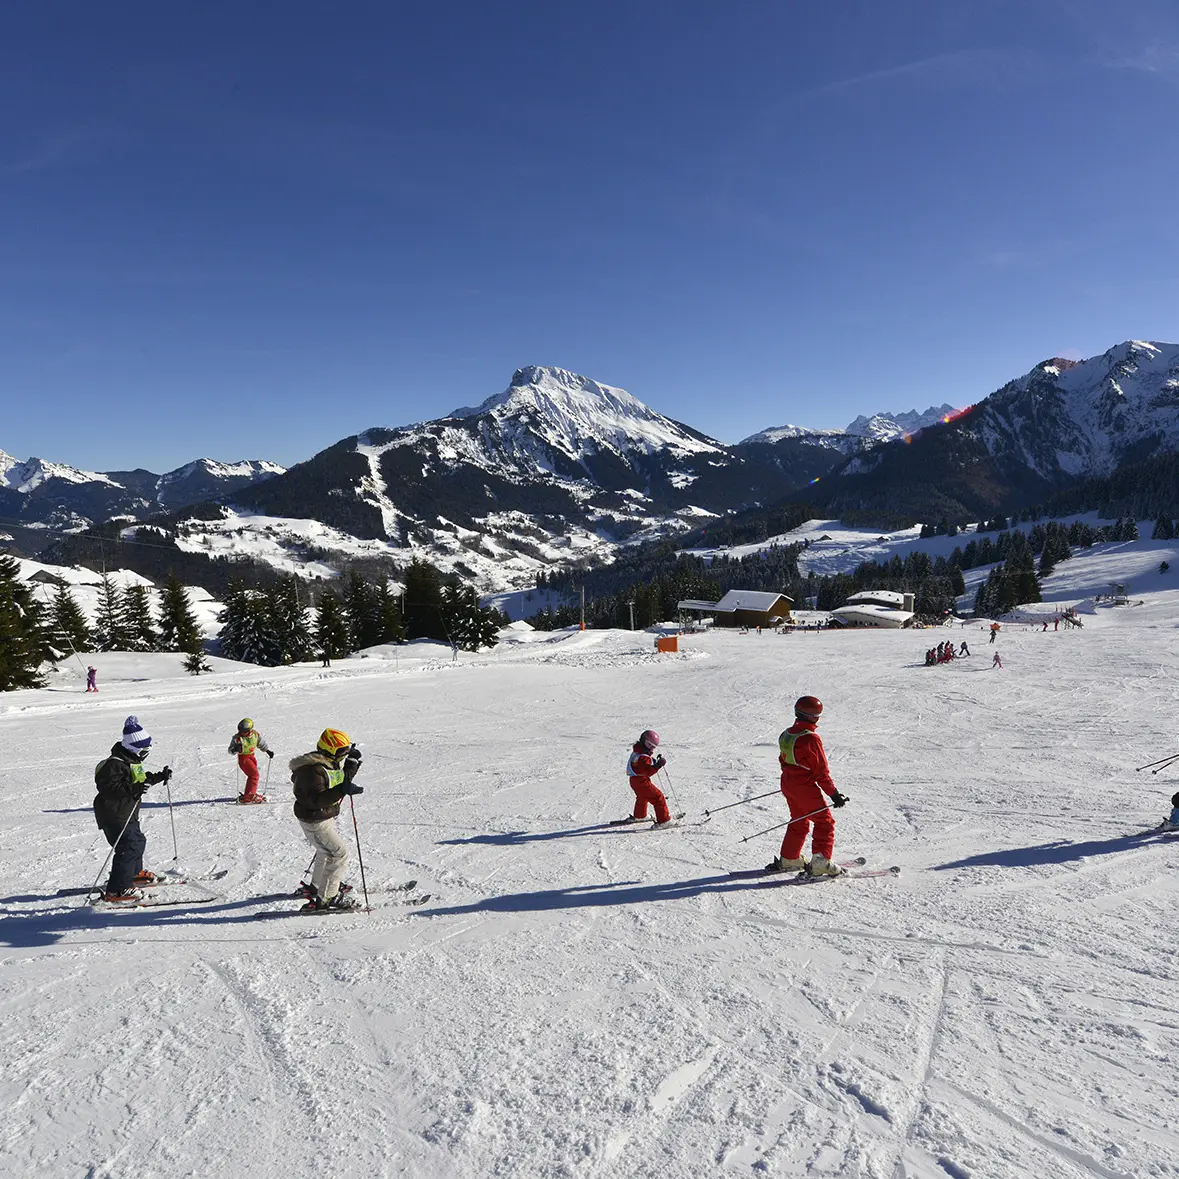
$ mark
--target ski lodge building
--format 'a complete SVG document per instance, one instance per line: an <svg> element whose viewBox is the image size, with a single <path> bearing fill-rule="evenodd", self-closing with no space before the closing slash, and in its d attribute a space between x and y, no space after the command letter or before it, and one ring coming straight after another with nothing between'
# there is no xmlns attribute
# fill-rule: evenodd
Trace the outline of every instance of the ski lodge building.
<svg viewBox="0 0 1179 1179"><path fill-rule="evenodd" d="M901 628L910 624L914 615L914 594L891 591L862 591L849 597L843 606L831 611L832 617L844 626L853 627Z"/></svg>
<svg viewBox="0 0 1179 1179"><path fill-rule="evenodd" d="M792 599L785 595L771 592L730 590L717 603L698 600L685 600L678 603L679 610L713 614L715 626L732 627L774 627L780 622L791 622Z"/></svg>

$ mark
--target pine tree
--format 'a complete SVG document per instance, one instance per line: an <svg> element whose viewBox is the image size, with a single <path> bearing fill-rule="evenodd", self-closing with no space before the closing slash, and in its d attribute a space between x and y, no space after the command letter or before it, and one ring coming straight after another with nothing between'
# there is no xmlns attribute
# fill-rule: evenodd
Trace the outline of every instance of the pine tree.
<svg viewBox="0 0 1179 1179"><path fill-rule="evenodd" d="M279 648L280 662L287 664L306 661L313 656L314 643L305 610L300 601L299 579L293 575L282 581L269 597L269 612Z"/></svg>
<svg viewBox="0 0 1179 1179"><path fill-rule="evenodd" d="M124 595L108 573L102 575L98 602L97 617L94 629L96 649L102 651L127 650L130 639L124 609Z"/></svg>
<svg viewBox="0 0 1179 1179"><path fill-rule="evenodd" d="M175 574L169 574L162 591L160 604L159 645L161 650L192 653L203 649L203 640L201 630L191 604L188 592Z"/></svg>
<svg viewBox="0 0 1179 1179"><path fill-rule="evenodd" d="M158 639L151 613L151 606L148 587L141 585L131 585L123 593L122 612L126 631L125 650L141 652L157 650Z"/></svg>
<svg viewBox="0 0 1179 1179"><path fill-rule="evenodd" d="M441 614L453 646L458 649L472 652L484 647L494 647L498 641L498 613L480 606L477 595L472 587L460 585L446 585L441 590Z"/></svg>
<svg viewBox="0 0 1179 1179"><path fill-rule="evenodd" d="M350 634L350 645L352 650L359 650L383 641L381 637L380 607L375 589L367 583L357 569L351 569L345 581L342 596L344 613L348 623Z"/></svg>
<svg viewBox="0 0 1179 1179"><path fill-rule="evenodd" d="M50 616L50 626L55 641L75 653L90 650L93 639L85 616L69 588L64 584L59 584L52 605Z"/></svg>
<svg viewBox="0 0 1179 1179"><path fill-rule="evenodd" d="M50 654L47 632L43 626L42 611L29 586L19 579L19 566L13 558L0 553L0 691L40 687L45 683L38 669Z"/></svg>
<svg viewBox="0 0 1179 1179"><path fill-rule="evenodd" d="M376 589L376 608L379 621L379 637L376 642L384 643L404 641L405 629L400 606L386 576L381 576Z"/></svg>
<svg viewBox="0 0 1179 1179"><path fill-rule="evenodd" d="M333 591L329 589L323 592L318 603L315 630L316 641L320 649L329 659L345 657L351 653L349 626L339 599Z"/></svg>
<svg viewBox="0 0 1179 1179"><path fill-rule="evenodd" d="M185 670L194 675L199 675L213 670L202 651L198 649L188 653L183 665Z"/></svg>
<svg viewBox="0 0 1179 1179"><path fill-rule="evenodd" d="M1151 539L1160 539L1167 540L1174 539L1175 534L1173 521L1167 516L1161 514L1156 521L1153 529Z"/></svg>
<svg viewBox="0 0 1179 1179"><path fill-rule="evenodd" d="M441 613L441 578L439 572L433 565L415 558L406 570L404 618L406 635L410 639L427 638L450 642Z"/></svg>
<svg viewBox="0 0 1179 1179"><path fill-rule="evenodd" d="M228 658L268 666L275 666L282 662L282 648L268 596L260 591L247 589L238 581L232 583L226 594L224 608L219 616L222 626L220 638L221 652Z"/></svg>

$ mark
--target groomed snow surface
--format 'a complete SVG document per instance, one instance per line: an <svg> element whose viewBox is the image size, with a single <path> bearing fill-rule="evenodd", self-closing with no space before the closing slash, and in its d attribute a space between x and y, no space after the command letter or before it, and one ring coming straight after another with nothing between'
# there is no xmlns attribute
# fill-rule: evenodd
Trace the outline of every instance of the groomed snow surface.
<svg viewBox="0 0 1179 1179"><path fill-rule="evenodd" d="M655 656L649 635L609 632L523 634L490 654L460 659L432 644L377 650L329 668L249 669L223 662L199 680L174 674L178 656L103 656L98 697L81 694L80 668L64 671L51 688L1 697L0 837L0 1158L4 1175L103 1179L562 1176L842 1176L869 1179L1079 1179L1179 1175L1176 1090L1179 990L1175 937L1179 844L1125 838L1166 814L1176 780L1132 769L1173 750L1179 592L1160 591L1139 607L1096 610L1079 633L1005 628L998 646L1006 667L993 671L985 631L963 631L976 654L944 668L919 667L930 632L714 633L684 638L680 655ZM92 882L106 849L91 819L92 773L131 712L156 736L151 765L170 763L180 868L195 874L224 872L209 903L130 911L95 910L55 891ZM727 869L764 865L782 833L738 841L785 818L777 796L701 820L703 811L776 788L778 734L803 690L827 702L822 730L847 807L838 813L838 854L903 866L901 877L811 883L730 879ZM367 751L356 808L374 913L326 918L285 917L309 853L290 811L284 760L311 747L324 725L343 726ZM648 725L662 733L675 804L692 822L671 831L607 827L633 800L622 771L631 740ZM226 806L240 785L225 744L246 714L278 751L265 808ZM143 813L151 868L174 867L170 816L158 786ZM411 878L434 900L406 908L386 886Z"/></svg>

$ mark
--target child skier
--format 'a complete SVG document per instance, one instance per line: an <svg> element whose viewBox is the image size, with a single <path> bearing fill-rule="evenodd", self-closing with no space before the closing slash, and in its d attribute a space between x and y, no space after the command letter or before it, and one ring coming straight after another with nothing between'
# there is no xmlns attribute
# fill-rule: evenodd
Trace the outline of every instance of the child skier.
<svg viewBox="0 0 1179 1179"><path fill-rule="evenodd" d="M660 743L659 735L651 730L645 730L634 745L627 761L626 770L631 788L636 797L633 812L624 822L633 823L647 818L648 803L654 806L654 827L661 827L672 820L665 796L651 779L667 762L662 755L652 756Z"/></svg>
<svg viewBox="0 0 1179 1179"><path fill-rule="evenodd" d="M257 792L259 781L259 771L256 758L256 751L260 750L273 759L274 753L255 729L253 719L243 718L238 725L237 730L228 747L228 752L237 755L238 763L246 778L245 790L236 798L239 804L266 803L266 797Z"/></svg>
<svg viewBox="0 0 1179 1179"><path fill-rule="evenodd" d="M321 734L315 750L289 762L295 798L294 813L308 841L315 849L311 887L315 891L300 911L311 915L331 909L359 908L359 902L347 895L341 883L348 860L347 848L334 823L344 797L363 793L363 787L354 784L353 779L361 764L361 755L346 733L329 727Z"/></svg>
<svg viewBox="0 0 1179 1179"><path fill-rule="evenodd" d="M98 692L96 681L97 673L97 669L93 666L88 666L87 671L86 692Z"/></svg>
<svg viewBox="0 0 1179 1179"><path fill-rule="evenodd" d="M825 795L830 798L832 807L842 807L849 800L836 789L831 776L822 741L816 730L823 708L822 704L815 696L804 695L795 702L795 723L780 735L781 790L787 801L793 821L787 826L779 856L765 867L768 872L803 870L813 876L837 876L843 871L832 861L835 835L834 815L827 807ZM809 864L801 856L812 823L812 813L814 826L812 846L813 857Z"/></svg>
<svg viewBox="0 0 1179 1179"><path fill-rule="evenodd" d="M1163 823L1163 830L1179 831L1179 791L1171 799L1173 809L1169 817Z"/></svg>
<svg viewBox="0 0 1179 1179"><path fill-rule="evenodd" d="M122 738L112 748L109 756L95 767L96 796L93 801L95 820L114 851L109 877L102 900L113 903L137 902L143 895L133 886L153 883L155 875L143 869L143 856L146 844L138 819L141 798L149 786L170 780L171 770L166 765L160 772L146 773L141 764L149 754L152 739L134 716L128 716L124 725Z"/></svg>
<svg viewBox="0 0 1179 1179"><path fill-rule="evenodd" d="M1003 668L999 652L996 651L993 656L992 669L996 668L1001 669Z"/></svg>

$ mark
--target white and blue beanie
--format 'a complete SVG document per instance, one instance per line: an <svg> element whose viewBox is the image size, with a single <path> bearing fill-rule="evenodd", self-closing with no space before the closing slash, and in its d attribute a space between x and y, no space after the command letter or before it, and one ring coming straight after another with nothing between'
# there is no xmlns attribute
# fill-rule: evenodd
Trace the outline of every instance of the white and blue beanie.
<svg viewBox="0 0 1179 1179"><path fill-rule="evenodd" d="M121 742L122 746L130 752L138 754L142 754L150 748L152 741L150 734L142 727L136 716L128 716L125 722Z"/></svg>

